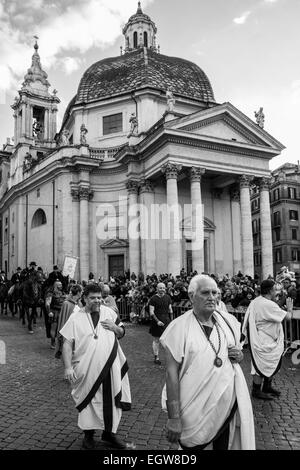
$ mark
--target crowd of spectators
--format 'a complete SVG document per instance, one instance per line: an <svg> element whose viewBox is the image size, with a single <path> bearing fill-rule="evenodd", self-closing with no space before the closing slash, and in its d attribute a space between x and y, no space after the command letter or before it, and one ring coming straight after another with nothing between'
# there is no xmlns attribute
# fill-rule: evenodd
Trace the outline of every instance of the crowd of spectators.
<svg viewBox="0 0 300 470"><path fill-rule="evenodd" d="M196 270L188 274L183 268L177 276L166 273L158 275L154 273L151 275L144 276L142 272L137 275L134 273L126 273L122 276L116 277L111 277L108 283L111 295L116 299L117 304L124 302L131 305L133 311L137 311L137 306L147 312L147 305L150 298L156 293L157 284L162 281L166 286L166 292L171 298L173 305L188 305L189 301L188 290L188 286L190 281L194 275L198 274ZM260 294L260 284L258 275L253 276L244 275L240 270L236 275L232 276L226 275L220 276L213 274L209 274L216 281L221 293L221 299L227 307L235 309L241 307L246 308L254 298ZM300 283L296 280L295 273L289 271L287 267L282 267L280 271L275 277L276 284L278 292L277 299L279 305L284 308L287 297L292 297L294 302L294 307L300 307Z"/></svg>

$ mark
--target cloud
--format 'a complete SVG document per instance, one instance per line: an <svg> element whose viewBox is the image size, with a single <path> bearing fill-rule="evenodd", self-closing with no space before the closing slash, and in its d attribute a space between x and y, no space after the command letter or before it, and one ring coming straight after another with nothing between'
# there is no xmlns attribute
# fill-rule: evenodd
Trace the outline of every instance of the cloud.
<svg viewBox="0 0 300 470"><path fill-rule="evenodd" d="M60 61L67 75L69 75L75 71L78 70L81 64L81 59L73 57L65 57Z"/></svg>
<svg viewBox="0 0 300 470"><path fill-rule="evenodd" d="M38 34L42 66L47 70L51 67L63 65L66 73L70 73L78 68L84 59L84 54L93 47L105 48L113 44L121 33L122 26L137 9L137 0L114 0L114 3L109 0L32 0L28 2L21 0L2 0L0 4L0 55L1 59L0 92L20 88L20 83L31 63L31 57L33 53L33 35ZM143 0L143 10L154 0Z"/></svg>
<svg viewBox="0 0 300 470"><path fill-rule="evenodd" d="M279 0L264 0L265 3L275 3Z"/></svg>
<svg viewBox="0 0 300 470"><path fill-rule="evenodd" d="M233 21L234 23L239 24L244 24L251 13L251 11L247 11L243 13L242 16L234 18Z"/></svg>

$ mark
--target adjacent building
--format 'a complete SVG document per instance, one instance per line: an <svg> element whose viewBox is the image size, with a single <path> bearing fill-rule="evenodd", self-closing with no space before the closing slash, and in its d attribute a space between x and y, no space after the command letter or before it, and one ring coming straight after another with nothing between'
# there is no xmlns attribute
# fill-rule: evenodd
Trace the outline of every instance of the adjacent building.
<svg viewBox="0 0 300 470"><path fill-rule="evenodd" d="M281 166L272 172L272 177L269 182L269 191L272 231L273 267L273 271L269 274L276 274L282 266L286 266L292 271L300 273L300 228L299 224L300 180L300 165L288 163ZM251 192L252 227L254 251L254 269L257 274L261 276L261 252L262 254L261 233L260 197L257 185L254 186Z"/></svg>

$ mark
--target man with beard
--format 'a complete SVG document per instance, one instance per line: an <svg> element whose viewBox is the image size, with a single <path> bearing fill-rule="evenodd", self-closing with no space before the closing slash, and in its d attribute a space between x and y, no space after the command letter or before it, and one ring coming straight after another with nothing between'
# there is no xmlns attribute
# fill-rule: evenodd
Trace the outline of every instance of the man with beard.
<svg viewBox="0 0 300 470"><path fill-rule="evenodd" d="M94 435L96 429L102 430L102 440L106 442L112 447L123 450L126 446L116 435L123 410L130 409L131 399L128 375L128 367L126 359L118 341L125 333L124 325L119 321L116 313L110 308L102 304L101 286L89 283L84 290L85 306L76 313L70 316L64 327L60 330L60 334L65 338L63 346L63 358L65 369L65 377L72 385L72 395L79 413L78 418L78 427L84 431L83 448L92 450L95 446Z"/></svg>
<svg viewBox="0 0 300 470"><path fill-rule="evenodd" d="M279 397L280 392L272 387L272 380L274 376L280 369L282 355L284 351L284 335L282 323L284 319L290 320L292 316L293 302L291 298L286 298L287 311L281 309L276 302L276 296L277 294L275 281L268 279L261 282L261 292L259 296L251 302L246 312L243 324L242 333L248 339L251 356L251 373L253 380L252 397L265 400L271 400L275 397Z"/></svg>

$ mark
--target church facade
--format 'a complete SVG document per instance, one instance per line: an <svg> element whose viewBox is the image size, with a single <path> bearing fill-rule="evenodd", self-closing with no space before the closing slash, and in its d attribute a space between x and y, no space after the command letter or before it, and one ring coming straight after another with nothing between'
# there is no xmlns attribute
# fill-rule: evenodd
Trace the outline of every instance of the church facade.
<svg viewBox="0 0 300 470"><path fill-rule="evenodd" d="M120 274L127 270L148 274L165 272L178 274L181 268L232 275L239 270L250 275L254 274L250 195L250 186L254 180L260 189L262 271L266 276L273 272L272 239L269 198L269 160L282 152L283 145L230 103L217 103L208 77L197 65L186 60L161 54L156 45L156 26L149 16L144 14L139 3L138 10L124 26L125 47L120 56L102 60L92 65L83 75L76 94L67 107L61 128L57 133L56 117L59 101L56 90L50 93L47 74L43 71L37 44L28 73L13 105L15 125L13 145L7 144L0 153L1 178L0 199L2 268L10 274L19 266L23 267L33 260L49 272L55 263L62 267L66 255L77 257L76 279L86 280L91 270L97 278Z"/></svg>

